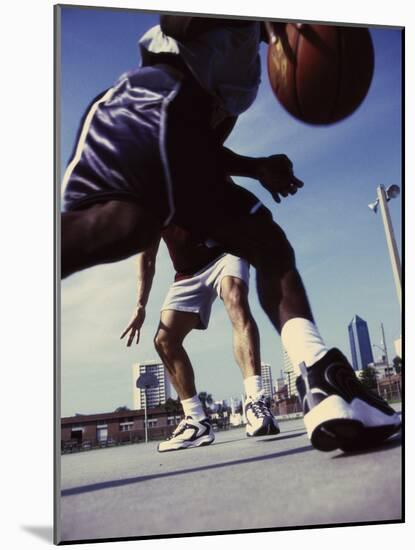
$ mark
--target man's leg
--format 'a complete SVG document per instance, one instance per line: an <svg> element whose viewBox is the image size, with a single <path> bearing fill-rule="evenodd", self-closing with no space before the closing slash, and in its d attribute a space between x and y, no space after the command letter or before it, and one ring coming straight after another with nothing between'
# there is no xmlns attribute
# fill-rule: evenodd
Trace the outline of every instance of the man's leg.
<svg viewBox="0 0 415 550"><path fill-rule="evenodd" d="M280 331L283 345L293 365L299 397L303 408L305 425L310 439L316 450L329 451L339 448L345 451L357 450L381 443L400 428L400 418L389 405L366 389L359 381L345 356L335 348L329 350L320 335L312 316L305 290L299 275L292 261L283 262L288 256L282 256L282 270L275 266L260 262L257 266L258 293L262 306L276 329Z"/></svg>
<svg viewBox="0 0 415 550"><path fill-rule="evenodd" d="M304 362L309 367L325 356L328 350L322 338L314 321L306 292L299 273L291 262L286 262L286 270L265 261L257 265L257 283L258 295L261 305L275 328L281 335L283 345L294 367L295 375L300 376L300 363ZM282 268L285 262L281 260Z"/></svg>
<svg viewBox="0 0 415 550"><path fill-rule="evenodd" d="M71 211L63 213L61 219L61 273L64 278L78 271L98 264L114 262L124 259L145 249L158 237L161 228L160 223L140 206L136 203L117 200L112 200L104 203L99 203L82 210Z"/></svg>
<svg viewBox="0 0 415 550"><path fill-rule="evenodd" d="M190 360L183 346L184 339L200 322L199 315L195 313L172 310L162 310L161 319L154 341L156 349L161 359L168 370L171 382L177 393L182 405L185 418L173 433L172 437L159 445L158 450L162 452L206 445L214 442L214 435L210 423L207 419L201 403L196 391L194 373Z"/></svg>
<svg viewBox="0 0 415 550"><path fill-rule="evenodd" d="M183 342L185 338L191 331L197 327L200 321L197 313L172 310L162 310L160 322L154 341L156 349L160 357L167 369L172 383L181 401L189 399L196 395L196 391L194 373L190 360L183 346Z"/></svg>
<svg viewBox="0 0 415 550"><path fill-rule="evenodd" d="M274 222L269 211L263 206L257 209L254 214L232 216L232 208L237 211L238 197L240 202L249 200L250 195L246 190L230 185L228 202L231 206L231 215L221 217L216 213L215 224L211 229L213 238L223 245L233 254L245 258L256 268L258 297L262 307L277 331L282 334L283 344L287 352L292 360L295 367L299 362L297 357L311 365L328 351L315 326L311 309L303 283L296 268L294 251L282 229ZM285 338L284 333L289 326L295 327L295 330L289 330L289 337Z"/></svg>
<svg viewBox="0 0 415 550"><path fill-rule="evenodd" d="M258 328L250 310L248 299L248 289L245 283L241 279L230 276L224 276L221 281L221 296L233 328L233 347L235 358L240 368L244 380L253 376L261 376L260 351L260 342Z"/></svg>
<svg viewBox="0 0 415 550"><path fill-rule="evenodd" d="M281 333L282 343L294 366L297 386L304 413L304 419L308 434L316 449L327 451L337 449L349 450L380 443L400 428L400 419L393 409L384 401L365 389L358 379L344 355L337 349L328 350L317 329L301 278L296 268L294 252L282 229L273 221L270 212L258 203L245 214L239 208L247 191L231 187L223 213L216 209L212 222L206 220L210 238L221 244L232 254L245 258L256 267L258 294L262 306L276 330Z"/></svg>
<svg viewBox="0 0 415 550"><path fill-rule="evenodd" d="M235 358L241 370L247 399L244 405L247 419L247 428L246 432L248 436L273 435L280 433L279 427L264 398L261 371L259 330L250 310L248 295L248 287L242 279L232 276L224 276L221 281L221 297L232 324L233 332L233 346Z"/></svg>

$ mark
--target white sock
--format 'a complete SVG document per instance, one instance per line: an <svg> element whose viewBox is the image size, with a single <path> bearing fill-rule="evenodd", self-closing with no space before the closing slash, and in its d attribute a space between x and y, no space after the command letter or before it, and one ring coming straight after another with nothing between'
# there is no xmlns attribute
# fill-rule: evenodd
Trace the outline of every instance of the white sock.
<svg viewBox="0 0 415 550"><path fill-rule="evenodd" d="M181 401L185 417L190 416L197 421L202 420L206 416L204 412L202 404L197 394L192 397Z"/></svg>
<svg viewBox="0 0 415 550"><path fill-rule="evenodd" d="M244 387L247 398L252 398L256 396L263 388L262 379L262 377L258 375L254 375L248 377L244 379Z"/></svg>
<svg viewBox="0 0 415 550"><path fill-rule="evenodd" d="M328 350L320 334L316 325L312 322L303 318L293 318L286 322L283 327L281 333L282 344L286 351L294 368L294 373L296 377L300 375L299 364L304 362L308 368L324 356Z"/></svg>

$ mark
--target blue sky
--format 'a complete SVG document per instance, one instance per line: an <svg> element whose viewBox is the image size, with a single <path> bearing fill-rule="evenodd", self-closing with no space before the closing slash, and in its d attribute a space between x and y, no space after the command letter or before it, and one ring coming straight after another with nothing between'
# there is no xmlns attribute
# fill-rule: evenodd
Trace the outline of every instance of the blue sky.
<svg viewBox="0 0 415 550"><path fill-rule="evenodd" d="M347 325L356 313L367 321L372 343L380 344L380 321L384 324L390 357L394 355L393 340L401 334L400 315L380 215L374 215L366 206L376 198L376 185L401 184L401 35L397 29L373 28L371 32L376 54L375 74L369 94L359 109L345 121L328 127L316 127L302 124L287 114L274 98L268 83L265 64L258 98L252 108L241 116L228 142L228 146L243 154L258 156L284 152L293 160L296 173L305 183L305 187L296 195L277 206L257 182L243 178L236 181L255 193L272 211L276 221L281 224L295 248L298 262L321 333L330 346L339 346L350 358ZM139 346L127 349L119 336L131 316L135 302L135 258L113 265L100 266L72 276L62 283L62 414L66 416L79 412L110 411L121 405L132 406L131 383L131 364L135 362L156 357L152 343L161 304L174 273L163 246L158 257L157 273L147 310L147 318ZM142 33L157 21L157 16L128 11L64 8L62 12L62 56L61 107L62 171L68 160L82 113L92 98L115 81L122 72L139 64L137 42ZM217 400L237 396L242 392L241 376L232 354L230 325L221 303L215 303L209 331L197 331L189 336L186 346L194 365L198 390L211 392ZM251 298L252 308L260 330L262 359L271 364L274 378L279 374L282 364L281 342L258 305L255 287L252 283ZM389 206L399 248L401 244L401 200L393 200Z"/></svg>

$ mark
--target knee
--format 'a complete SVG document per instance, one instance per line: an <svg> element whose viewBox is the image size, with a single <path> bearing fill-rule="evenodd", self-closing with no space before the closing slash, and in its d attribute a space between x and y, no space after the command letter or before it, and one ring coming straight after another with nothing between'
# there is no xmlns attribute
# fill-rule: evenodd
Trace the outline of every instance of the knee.
<svg viewBox="0 0 415 550"><path fill-rule="evenodd" d="M162 356L164 351L168 346L168 340L163 332L158 331L155 336L154 339L154 346L157 352L160 356Z"/></svg>
<svg viewBox="0 0 415 550"><path fill-rule="evenodd" d="M232 322L245 322L249 318L248 291L247 287L241 279L233 278L226 278L222 287L222 298Z"/></svg>
<svg viewBox="0 0 415 550"><path fill-rule="evenodd" d="M168 359L172 354L173 350L177 347L178 343L174 338L164 331L158 331L154 338L154 345L157 352L161 358Z"/></svg>

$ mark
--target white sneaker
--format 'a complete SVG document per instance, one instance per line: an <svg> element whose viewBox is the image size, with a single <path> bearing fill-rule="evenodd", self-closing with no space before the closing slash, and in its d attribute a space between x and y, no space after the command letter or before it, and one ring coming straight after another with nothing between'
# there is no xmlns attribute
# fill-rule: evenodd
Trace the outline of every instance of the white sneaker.
<svg viewBox="0 0 415 550"><path fill-rule="evenodd" d="M198 447L211 444L215 438L210 420L206 417L200 421L195 420L190 416L188 416L182 420L169 438L158 445L158 451L163 452Z"/></svg>
<svg viewBox="0 0 415 550"><path fill-rule="evenodd" d="M264 390L260 391L254 399L248 398L245 402L245 415L247 420L246 435L249 437L268 435L275 435L281 432L277 422L265 400Z"/></svg>
<svg viewBox="0 0 415 550"><path fill-rule="evenodd" d="M308 368L303 368L301 376L297 377L296 384L303 405L304 419L309 439L315 448L322 451L331 451L339 448L344 451L353 451L360 450L381 444L400 429L401 421L397 413L381 398L369 390L361 383L344 355L334 347L324 357Z"/></svg>

